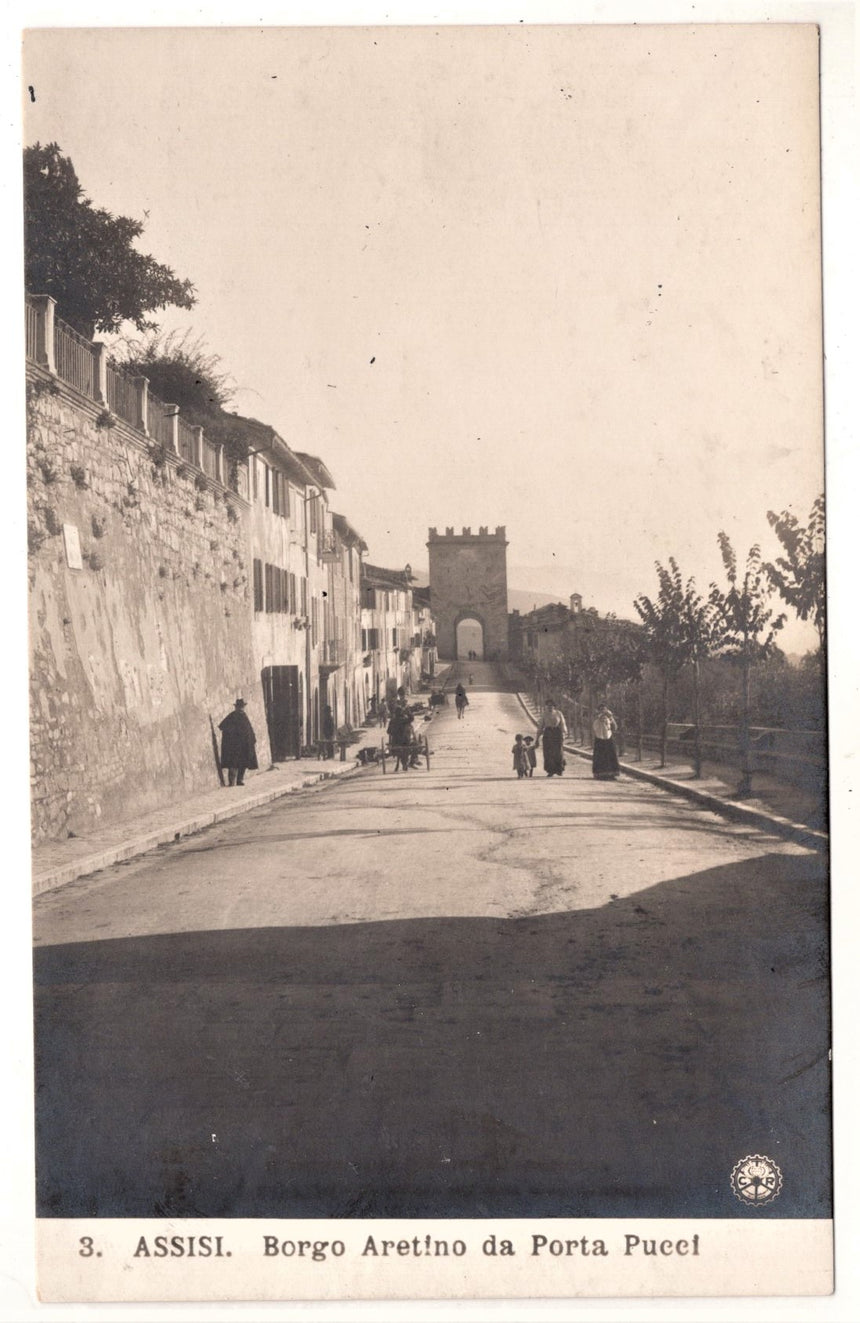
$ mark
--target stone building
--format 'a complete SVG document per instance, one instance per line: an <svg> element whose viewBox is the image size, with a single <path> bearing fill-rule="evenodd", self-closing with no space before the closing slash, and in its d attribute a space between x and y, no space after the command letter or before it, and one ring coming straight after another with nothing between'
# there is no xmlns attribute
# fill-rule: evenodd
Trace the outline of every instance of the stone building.
<svg viewBox="0 0 860 1323"><path fill-rule="evenodd" d="M391 700L401 686L410 694L419 688L422 676L424 632L433 631L428 609L414 604L411 569L393 570L365 563L362 567L361 600L361 623L366 699L368 704Z"/></svg>
<svg viewBox="0 0 860 1323"><path fill-rule="evenodd" d="M505 527L499 525L492 534L483 526L474 535L467 526L458 535L449 527L442 536L432 527L428 534L430 595L440 658L451 659L467 657L471 651L481 658L500 661L508 656L508 624Z"/></svg>

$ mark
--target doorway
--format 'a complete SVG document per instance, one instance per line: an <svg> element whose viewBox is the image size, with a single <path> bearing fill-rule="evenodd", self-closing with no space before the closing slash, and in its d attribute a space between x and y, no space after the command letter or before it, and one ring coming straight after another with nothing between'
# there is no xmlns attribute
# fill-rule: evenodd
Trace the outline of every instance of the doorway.
<svg viewBox="0 0 860 1323"><path fill-rule="evenodd" d="M303 678L297 666L274 666L264 668L262 672L262 682L272 762L278 762L290 758L299 758L301 754L302 730Z"/></svg>
<svg viewBox="0 0 860 1323"><path fill-rule="evenodd" d="M477 618L467 617L458 622L456 628L456 658L461 661L470 659L483 660L484 656L484 633L482 624Z"/></svg>

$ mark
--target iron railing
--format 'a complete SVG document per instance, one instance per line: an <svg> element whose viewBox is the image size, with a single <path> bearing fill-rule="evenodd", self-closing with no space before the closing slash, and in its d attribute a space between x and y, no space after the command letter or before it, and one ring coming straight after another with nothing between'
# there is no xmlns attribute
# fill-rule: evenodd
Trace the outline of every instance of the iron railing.
<svg viewBox="0 0 860 1323"><path fill-rule="evenodd" d="M172 451L176 436L178 455L186 463L200 468L212 482L224 483L221 447L203 437L202 464L198 464L197 430L178 416L175 429L173 419L178 413L177 407L167 405L149 392L143 379L127 375L109 362L99 369L99 347L54 315L54 300L27 295L25 302L25 342L27 359L47 369L91 400L104 402L111 413L138 431L144 431L143 409L146 409L146 431L156 443ZM229 485L241 497L248 500L249 488L247 468L243 463L231 467ZM99 380L100 370L104 372L103 397Z"/></svg>
<svg viewBox="0 0 860 1323"><path fill-rule="evenodd" d="M219 477L218 448L210 442L204 436L203 449L203 469L207 476L216 481L220 481Z"/></svg>
<svg viewBox="0 0 860 1323"><path fill-rule="evenodd" d="M28 301L25 304L25 323L26 353L28 358L36 361L38 356L38 338L39 318L38 309Z"/></svg>
<svg viewBox="0 0 860 1323"><path fill-rule="evenodd" d="M173 447L173 431L172 418L176 411L175 406L169 408L163 402L149 393L148 400L148 430L151 437L157 444L169 449Z"/></svg>
<svg viewBox="0 0 860 1323"><path fill-rule="evenodd" d="M94 362L92 344L72 328L55 317L54 328L54 351L57 374L81 392L89 397L94 399Z"/></svg>
<svg viewBox="0 0 860 1323"><path fill-rule="evenodd" d="M138 395L137 387L132 379L108 365L106 370L107 396L108 407L112 413L136 428L140 426Z"/></svg>
<svg viewBox="0 0 860 1323"><path fill-rule="evenodd" d="M178 421L178 430L179 452L180 456L184 462L194 465L197 463L196 452L196 442L194 429L180 417Z"/></svg>

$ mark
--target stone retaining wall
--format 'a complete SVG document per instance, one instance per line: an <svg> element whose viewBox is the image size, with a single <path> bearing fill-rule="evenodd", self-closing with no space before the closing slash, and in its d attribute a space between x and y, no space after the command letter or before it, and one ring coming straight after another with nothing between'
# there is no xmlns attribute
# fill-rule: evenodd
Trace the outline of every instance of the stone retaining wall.
<svg viewBox="0 0 860 1323"><path fill-rule="evenodd" d="M239 694L248 699L262 766L268 763L265 720L252 655L248 509L241 498L146 440L144 436L44 370L28 364L28 495L33 833L36 842L74 834L170 803L186 793L218 785L208 716L218 723Z"/></svg>

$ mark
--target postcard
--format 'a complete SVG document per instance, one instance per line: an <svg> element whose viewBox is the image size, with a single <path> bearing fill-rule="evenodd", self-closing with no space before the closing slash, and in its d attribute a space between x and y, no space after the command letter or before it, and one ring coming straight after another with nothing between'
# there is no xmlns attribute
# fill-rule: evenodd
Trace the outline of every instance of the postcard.
<svg viewBox="0 0 860 1323"><path fill-rule="evenodd" d="M30 29L24 37L23 84L37 1243L40 1298L48 1302L239 1301L827 1295L833 1288L831 1048L819 50L815 23Z"/></svg>

